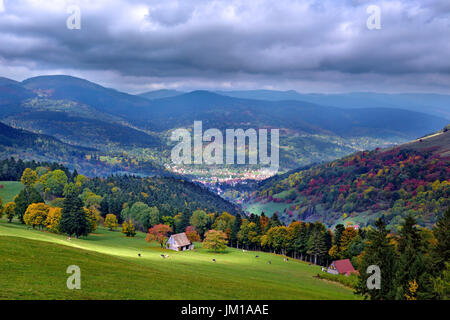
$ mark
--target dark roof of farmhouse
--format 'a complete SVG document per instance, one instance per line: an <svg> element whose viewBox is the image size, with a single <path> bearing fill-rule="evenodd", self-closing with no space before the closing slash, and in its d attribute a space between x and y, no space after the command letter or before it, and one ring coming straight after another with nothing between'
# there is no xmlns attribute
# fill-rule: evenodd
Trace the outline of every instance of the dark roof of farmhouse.
<svg viewBox="0 0 450 320"><path fill-rule="evenodd" d="M178 233L180 234L175 234L171 236L174 240L176 245L181 246L186 246L191 244L191 243L187 237L185 233Z"/></svg>

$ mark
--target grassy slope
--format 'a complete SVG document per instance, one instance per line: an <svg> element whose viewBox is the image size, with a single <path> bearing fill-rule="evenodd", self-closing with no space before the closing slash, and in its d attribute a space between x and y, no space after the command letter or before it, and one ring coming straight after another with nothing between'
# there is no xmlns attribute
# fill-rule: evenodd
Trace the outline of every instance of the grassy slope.
<svg viewBox="0 0 450 320"><path fill-rule="evenodd" d="M2 185L5 187L2 189L0 189L0 197L2 200L4 205L5 204L13 200L14 196L16 195L22 190L23 186L20 182L10 181L0 181L0 185Z"/></svg>
<svg viewBox="0 0 450 320"><path fill-rule="evenodd" d="M112 232L102 229L85 239L73 239L69 241L63 236L32 230L17 224L7 224L4 219L0 221L0 276L0 299L193 299L357 299L350 289L312 277L319 272L320 268L296 261L284 262L282 257L266 253L257 253L261 258L255 259L255 253L232 249L228 249L228 253L216 254L200 249L195 252L175 252L158 248L145 242L142 232L135 238L127 239L118 232ZM67 267L73 264L80 266L82 274L82 289L73 291L66 288L66 280L69 275L65 273ZM161 259L161 253L170 254L170 259ZM216 263L211 262L212 258L217 259ZM142 253L141 259L136 255Z"/></svg>

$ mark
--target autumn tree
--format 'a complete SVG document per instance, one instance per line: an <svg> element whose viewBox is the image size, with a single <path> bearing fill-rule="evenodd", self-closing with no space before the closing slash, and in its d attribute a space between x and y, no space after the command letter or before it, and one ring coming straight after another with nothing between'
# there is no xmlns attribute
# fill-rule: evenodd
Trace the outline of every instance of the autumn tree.
<svg viewBox="0 0 450 320"><path fill-rule="evenodd" d="M23 217L29 205L33 203L42 203L45 201L44 200L41 196L36 190L35 188L31 187L26 187L20 191L20 193L16 196L14 200L15 204L15 214L21 223L23 224L25 223L23 219Z"/></svg>
<svg viewBox="0 0 450 320"><path fill-rule="evenodd" d="M88 229L88 233L90 233L94 232L97 228L97 224L100 218L100 214L98 210L95 207L91 206L93 207L85 208L84 209L89 228Z"/></svg>
<svg viewBox="0 0 450 320"><path fill-rule="evenodd" d="M104 226L107 228L111 231L112 231L118 227L118 222L117 218L115 214L107 214L104 222Z"/></svg>
<svg viewBox="0 0 450 320"><path fill-rule="evenodd" d="M234 221L236 218L227 212L223 212L214 222L212 226L213 229L222 231L226 233L228 239L231 237L232 229Z"/></svg>
<svg viewBox="0 0 450 320"><path fill-rule="evenodd" d="M122 234L123 232L126 236L127 237L133 237L136 235L136 231L135 228L131 219L127 220L129 221L124 221L122 225Z"/></svg>
<svg viewBox="0 0 450 320"><path fill-rule="evenodd" d="M48 206L44 203L34 203L29 206L26 211L23 218L26 225L33 226L33 230L37 225L41 230L45 223L49 210L49 206Z"/></svg>
<svg viewBox="0 0 450 320"><path fill-rule="evenodd" d="M59 233L60 231L59 226L62 214L62 208L56 208L50 207L49 210L46 221L45 220L45 225L48 230L55 233Z"/></svg>
<svg viewBox="0 0 450 320"><path fill-rule="evenodd" d="M227 239L226 235L224 232L216 230L210 230L205 233L205 237L203 242L202 244L203 248L213 250L214 252L223 251L226 249Z"/></svg>
<svg viewBox="0 0 450 320"><path fill-rule="evenodd" d="M168 234L172 232L172 230L168 225L162 224L158 224L149 229L146 237L146 241L149 242L154 241L160 244L160 245L162 249L164 245L167 240L168 236Z"/></svg>
<svg viewBox="0 0 450 320"><path fill-rule="evenodd" d="M349 248L354 238L358 235L358 231L352 227L347 227L342 233L340 239L339 247L340 257L342 259L347 258L351 258L351 256L349 253Z"/></svg>
<svg viewBox="0 0 450 320"><path fill-rule="evenodd" d="M36 171L33 170L29 168L26 168L23 173L21 178L21 182L24 186L29 187L33 185L38 179L38 175L37 175Z"/></svg>
<svg viewBox="0 0 450 320"><path fill-rule="evenodd" d="M185 232L188 239L192 242L200 242L201 240L200 236L197 232L193 226L188 226Z"/></svg>
<svg viewBox="0 0 450 320"><path fill-rule="evenodd" d="M15 213L15 209L16 205L14 202L9 202L4 206L3 211L7 218L9 223L11 223L13 218L14 218Z"/></svg>

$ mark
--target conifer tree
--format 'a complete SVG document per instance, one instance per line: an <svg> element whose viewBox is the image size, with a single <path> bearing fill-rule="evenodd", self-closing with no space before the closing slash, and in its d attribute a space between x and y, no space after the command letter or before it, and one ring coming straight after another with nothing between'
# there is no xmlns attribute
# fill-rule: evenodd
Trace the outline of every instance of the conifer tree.
<svg viewBox="0 0 450 320"><path fill-rule="evenodd" d="M242 218L240 214L237 214L233 224L232 229L230 240L231 245L232 247L235 243L237 248L238 246L238 240L237 236L241 226L242 222Z"/></svg>
<svg viewBox="0 0 450 320"><path fill-rule="evenodd" d="M360 274L359 280L356 288L356 292L365 296L373 300L380 300L393 299L395 294L394 290L395 260L396 259L394 246L390 242L388 235L389 233L383 220L378 218L375 223L376 229L372 229L368 232L366 245L362 257L361 262L358 269ZM380 289L369 289L367 285L367 280L371 275L367 273L367 268L372 265L379 266L381 273L381 284Z"/></svg>
<svg viewBox="0 0 450 320"><path fill-rule="evenodd" d="M69 236L75 235L76 237L88 235L89 229L89 225L83 206L82 200L78 196L74 189L70 187L66 189L66 196L63 203L62 214L60 222L60 231L67 234Z"/></svg>

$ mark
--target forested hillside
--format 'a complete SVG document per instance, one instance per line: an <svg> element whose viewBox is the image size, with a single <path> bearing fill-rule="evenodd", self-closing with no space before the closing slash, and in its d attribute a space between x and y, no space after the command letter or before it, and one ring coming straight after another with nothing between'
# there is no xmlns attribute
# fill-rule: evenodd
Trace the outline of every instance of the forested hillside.
<svg viewBox="0 0 450 320"><path fill-rule="evenodd" d="M450 205L450 133L447 128L440 133L392 149L360 152L332 162L297 171L279 179L275 178L261 183L256 191L248 195L245 204L250 211L264 211L268 214L278 212L281 220L287 222L296 219L304 221L322 221L329 225L347 222L353 224L373 224L376 218L382 216L389 225L397 227L408 214L412 214L422 226L432 227L439 215Z"/></svg>
<svg viewBox="0 0 450 320"><path fill-rule="evenodd" d="M80 78L59 75L34 77L20 82L2 78L0 82L0 113L3 123L18 129L23 129L38 134L46 134L71 145L96 149L82 157L71 157L70 150L58 146L58 157L46 157L51 151L30 148L26 145L17 144L17 149L27 151L8 155L29 159L58 161L91 176L124 172L138 174L153 174L165 167L174 172L179 168L170 168L170 151L174 145L168 138L172 130L192 127L194 121L202 121L204 130L211 128L227 129L250 128L280 128L280 170L285 171L313 163L330 161L356 151L405 142L411 138L427 134L446 124L445 120L436 116L405 110L382 108L348 109L330 107L303 101L268 101L230 97L207 91L196 91L188 93L167 91L159 91L138 96L117 91ZM226 172L241 173L239 168L226 168ZM188 168L189 174L196 175L194 171Z"/></svg>

